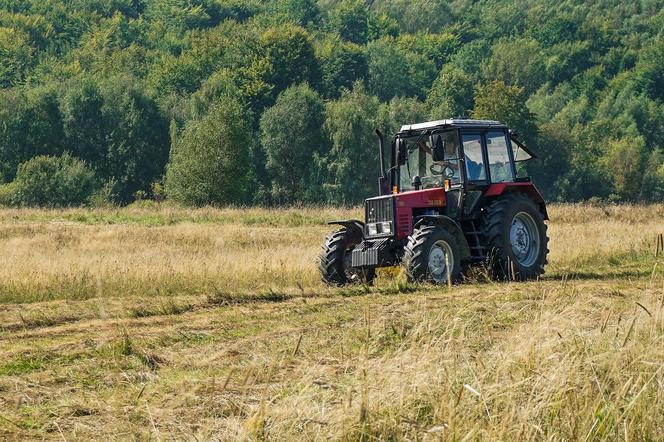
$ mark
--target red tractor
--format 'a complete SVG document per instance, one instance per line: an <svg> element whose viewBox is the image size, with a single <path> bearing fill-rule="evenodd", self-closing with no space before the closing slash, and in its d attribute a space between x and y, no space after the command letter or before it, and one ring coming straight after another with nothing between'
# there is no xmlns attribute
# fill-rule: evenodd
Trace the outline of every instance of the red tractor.
<svg viewBox="0 0 664 442"><path fill-rule="evenodd" d="M365 223L355 219L329 222L342 228L328 237L321 251L319 265L323 281L329 285L372 284L376 268L403 265L409 281L440 284L459 281L466 269L473 265L484 264L493 279L531 280L543 274L548 251L545 221L548 217L544 199L528 177L520 177L518 163L535 157L506 126L496 121L456 119L403 126L392 140L389 169L385 170L383 136L377 129L381 175L379 179L380 196L365 200Z"/></svg>

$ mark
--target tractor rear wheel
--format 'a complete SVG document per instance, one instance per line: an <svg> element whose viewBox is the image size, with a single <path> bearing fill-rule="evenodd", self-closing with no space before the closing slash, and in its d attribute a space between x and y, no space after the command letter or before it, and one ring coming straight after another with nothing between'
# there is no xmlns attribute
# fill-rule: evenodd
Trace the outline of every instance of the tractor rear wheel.
<svg viewBox="0 0 664 442"><path fill-rule="evenodd" d="M460 249L455 237L441 226L425 225L415 230L404 249L403 265L409 282L430 282L436 284L446 284L449 278L453 283L459 280L461 266L460 261Z"/></svg>
<svg viewBox="0 0 664 442"><path fill-rule="evenodd" d="M342 286L348 284L362 284L371 285L375 277L375 269L371 268L353 268L351 265L351 253L353 248L361 242L361 236L351 229L343 228L327 237L326 241L323 245L319 258L319 268L322 280L326 284L332 286Z"/></svg>
<svg viewBox="0 0 664 442"><path fill-rule="evenodd" d="M504 197L496 199L487 206L483 222L483 231L488 251L488 264L492 278L500 280L507 279L512 279L521 281L534 279L544 273L544 267L547 262L548 246L547 228L542 215L536 203L524 193L512 193Z"/></svg>

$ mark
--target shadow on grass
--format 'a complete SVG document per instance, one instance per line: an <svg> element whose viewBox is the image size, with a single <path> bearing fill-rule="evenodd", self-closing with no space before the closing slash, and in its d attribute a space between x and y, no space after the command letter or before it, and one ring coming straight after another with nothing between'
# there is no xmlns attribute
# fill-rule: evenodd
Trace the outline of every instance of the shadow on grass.
<svg viewBox="0 0 664 442"><path fill-rule="evenodd" d="M641 269L621 269L610 271L577 271L573 272L557 271L543 276L540 280L544 281L569 280L608 280L634 278L649 278L652 274L652 270L640 268Z"/></svg>
<svg viewBox="0 0 664 442"><path fill-rule="evenodd" d="M232 305L238 305L252 303L272 302L276 303L289 301L295 299L309 298L350 297L355 297L371 295L393 295L407 293L411 293L425 289L420 286L405 283L398 283L375 286L359 285L333 288L322 291L307 291L303 288L301 293L297 294L293 294L276 291L270 288L265 292L254 294L241 294L223 291L213 288L213 292L207 296L207 301L209 305L225 306Z"/></svg>

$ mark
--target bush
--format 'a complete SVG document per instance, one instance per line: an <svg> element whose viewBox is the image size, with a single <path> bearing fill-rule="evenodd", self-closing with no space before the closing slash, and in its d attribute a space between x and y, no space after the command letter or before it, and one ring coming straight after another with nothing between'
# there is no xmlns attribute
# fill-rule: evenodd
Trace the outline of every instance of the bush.
<svg viewBox="0 0 664 442"><path fill-rule="evenodd" d="M225 97L211 107L210 112L200 120L193 120L187 123L182 134L178 136L172 149L170 162L167 167L165 186L167 196L178 203L191 206L201 206L209 204L221 205L243 203L248 192L248 177L251 161L251 148L252 144L251 131L246 115L241 105L233 98Z"/></svg>
<svg viewBox="0 0 664 442"><path fill-rule="evenodd" d="M273 202L289 204L319 201L321 175L316 158L324 154L324 142L322 127L325 119L323 99L306 85L290 87L279 96L275 105L264 112L260 121L260 134L261 143L266 155L266 169L271 182Z"/></svg>
<svg viewBox="0 0 664 442"><path fill-rule="evenodd" d="M81 205L88 203L96 188L96 181L94 173L87 166L84 162L66 153L61 156L38 156L19 165L15 181L11 185L11 200L14 205L48 207L61 207Z"/></svg>
<svg viewBox="0 0 664 442"><path fill-rule="evenodd" d="M0 184L0 206L8 207L14 205L15 187L13 183Z"/></svg>

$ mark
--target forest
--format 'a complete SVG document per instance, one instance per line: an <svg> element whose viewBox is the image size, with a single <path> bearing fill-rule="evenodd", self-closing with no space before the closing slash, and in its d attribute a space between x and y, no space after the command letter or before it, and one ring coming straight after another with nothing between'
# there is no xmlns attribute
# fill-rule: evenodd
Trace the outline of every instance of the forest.
<svg viewBox="0 0 664 442"><path fill-rule="evenodd" d="M402 124L455 117L498 119L517 131L538 159L526 167L548 201L652 202L664 198L664 1L435 0L0 0L0 205L54 207L83 205L104 206L154 200L192 206L337 204L351 206L376 193L379 168L374 127L392 136Z"/></svg>

